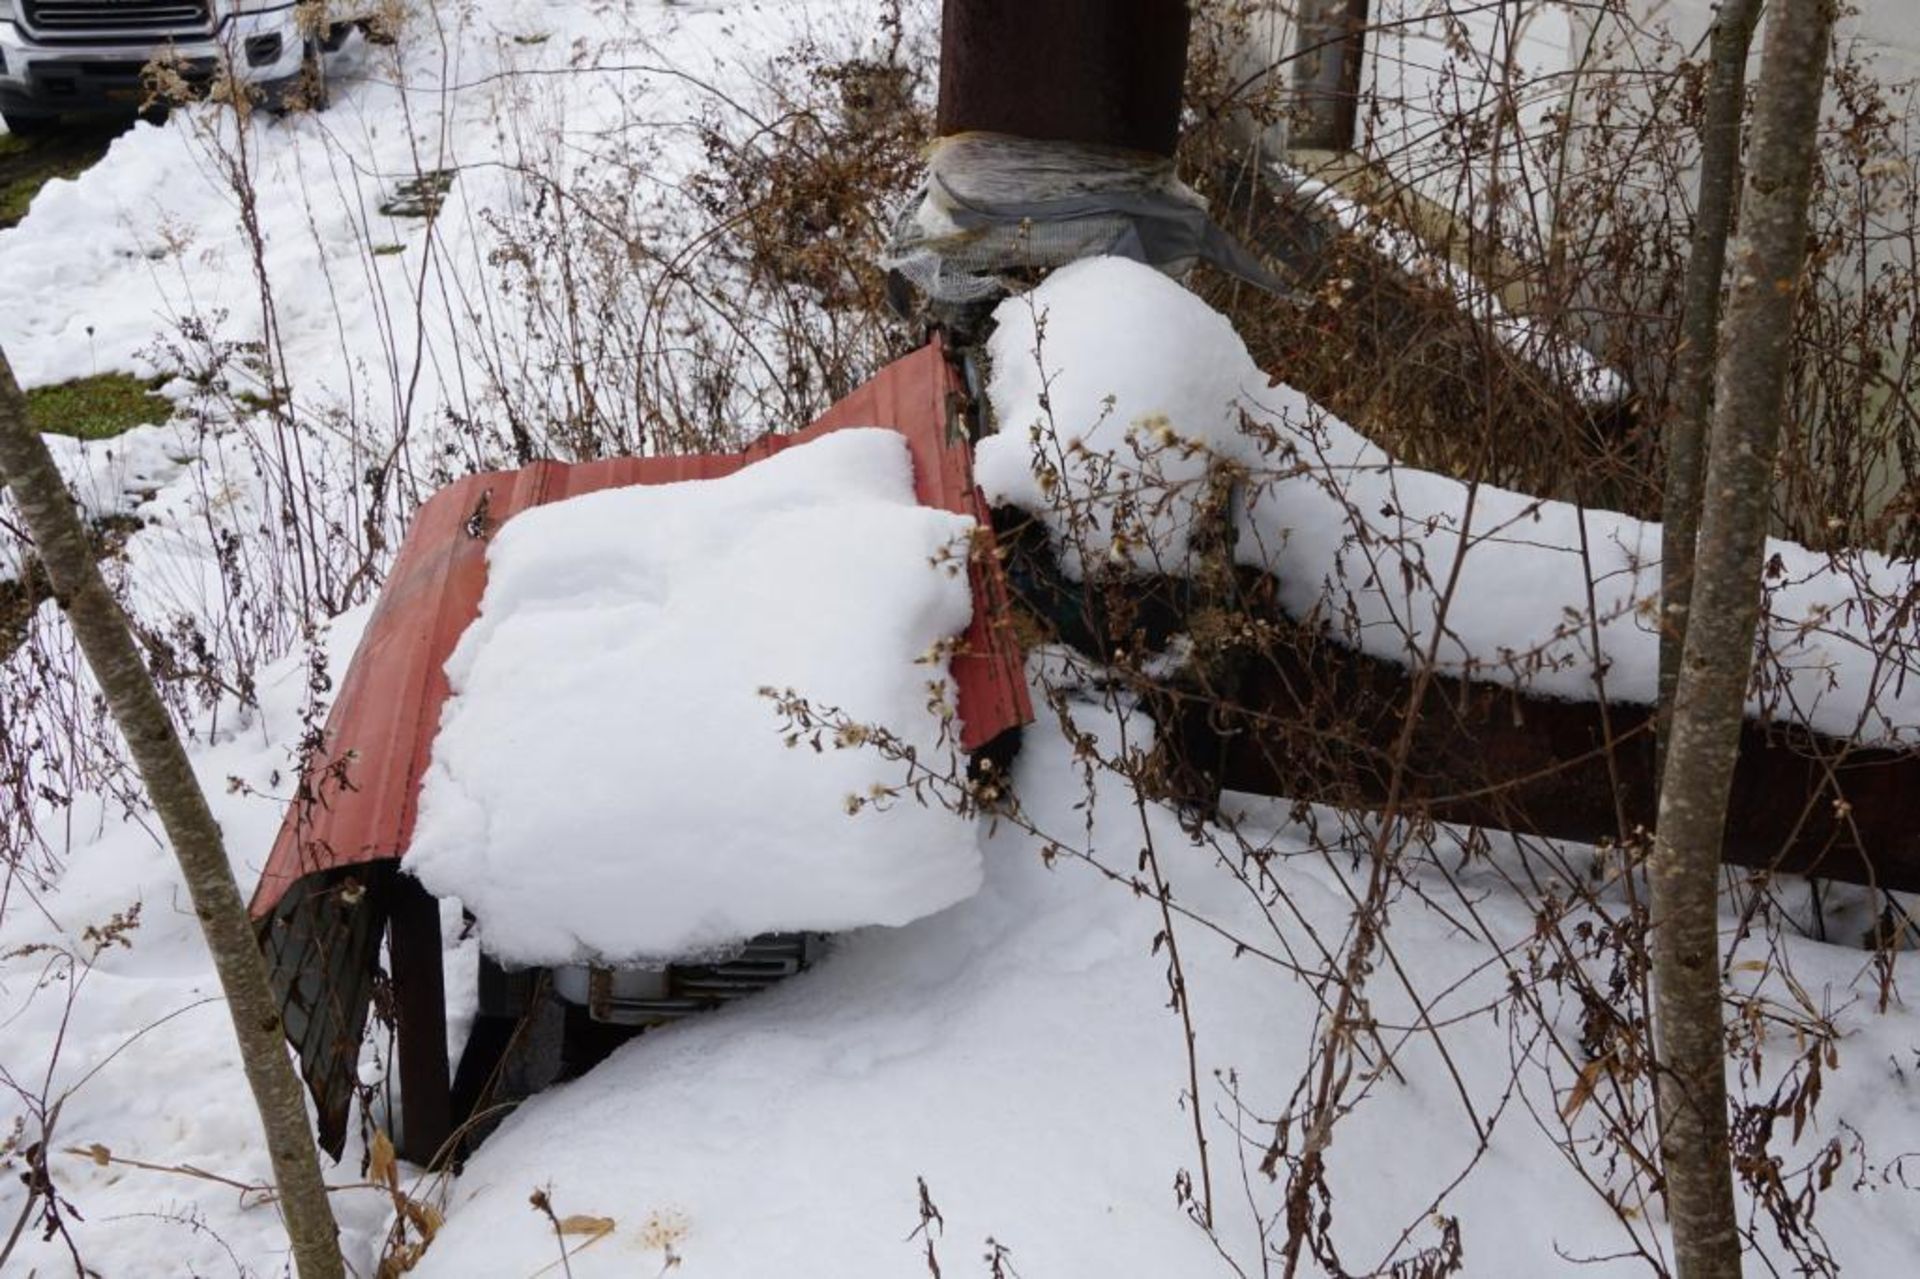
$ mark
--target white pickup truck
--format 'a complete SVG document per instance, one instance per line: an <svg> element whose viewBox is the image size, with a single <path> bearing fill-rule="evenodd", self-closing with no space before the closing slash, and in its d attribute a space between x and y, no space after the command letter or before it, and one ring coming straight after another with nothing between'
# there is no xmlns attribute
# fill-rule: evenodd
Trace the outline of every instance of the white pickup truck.
<svg viewBox="0 0 1920 1279"><path fill-rule="evenodd" d="M322 53L338 46L355 25L351 20L314 22L311 5L282 0L0 0L0 113L10 131L20 134L46 131L63 115L139 109L149 96L142 71L156 55L167 55L190 86L205 87L223 62L231 66L234 80L252 87L269 106L285 106L302 83L318 73Z"/></svg>

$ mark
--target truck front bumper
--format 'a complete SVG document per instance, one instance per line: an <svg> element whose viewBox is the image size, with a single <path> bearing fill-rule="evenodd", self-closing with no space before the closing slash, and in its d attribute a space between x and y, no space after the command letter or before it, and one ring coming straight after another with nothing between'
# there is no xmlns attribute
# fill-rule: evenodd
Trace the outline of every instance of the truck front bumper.
<svg viewBox="0 0 1920 1279"><path fill-rule="evenodd" d="M231 65L235 80L258 88L269 97L299 76L303 61L305 38L298 28L293 3L276 8L225 15L209 38L167 40L150 45L119 43L41 42L16 21L0 21L0 109L15 117L134 111L145 104L148 96L143 70L156 55L170 54L183 79L193 88L203 91L223 64Z"/></svg>

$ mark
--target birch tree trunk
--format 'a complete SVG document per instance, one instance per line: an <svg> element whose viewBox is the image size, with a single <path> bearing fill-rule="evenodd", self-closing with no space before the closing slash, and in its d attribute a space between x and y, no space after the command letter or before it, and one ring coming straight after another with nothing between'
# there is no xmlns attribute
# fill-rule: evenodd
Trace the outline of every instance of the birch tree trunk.
<svg viewBox="0 0 1920 1279"><path fill-rule="evenodd" d="M1741 204L1741 228L1717 367L1703 508L1686 635L1664 768L1651 866L1653 954L1663 1162L1677 1273L1681 1279L1734 1279L1742 1269L1730 1164L1717 902L1719 855L1758 625L1764 547L1795 306L1805 255L1808 205L1827 55L1837 0L1772 0L1764 46L1751 160Z"/></svg>
<svg viewBox="0 0 1920 1279"><path fill-rule="evenodd" d="M1737 179L1746 65L1761 0L1723 0L1712 28L1708 85L1701 130L1701 162L1695 220L1683 291L1683 309L1667 433L1662 522L1662 584L1657 741L1663 754L1669 737L1674 696L1687 629L1713 371L1715 366L1723 280Z"/></svg>
<svg viewBox="0 0 1920 1279"><path fill-rule="evenodd" d="M0 352L0 477L7 481L58 600L128 746L180 866L227 1001L247 1077L264 1129L299 1279L341 1279L343 1263L300 1086L288 1060L281 1021L264 962L236 884L220 832L172 722L136 646L127 621L105 585L69 493L41 437L28 424L25 403L4 356Z"/></svg>

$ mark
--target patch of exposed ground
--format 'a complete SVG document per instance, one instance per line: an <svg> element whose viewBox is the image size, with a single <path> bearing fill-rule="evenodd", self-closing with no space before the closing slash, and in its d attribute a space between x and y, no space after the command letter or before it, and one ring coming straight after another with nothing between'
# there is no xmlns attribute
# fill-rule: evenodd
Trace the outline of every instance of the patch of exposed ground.
<svg viewBox="0 0 1920 1279"><path fill-rule="evenodd" d="M11 134L0 134L0 229L12 227L24 218L36 193L51 179L76 177L103 156L108 146L127 127L124 121L73 123L51 134L29 138Z"/></svg>
<svg viewBox="0 0 1920 1279"><path fill-rule="evenodd" d="M154 391L168 379L145 380L118 372L100 374L55 385L30 389L26 393L29 420L40 432L63 434L89 440L107 439L143 424L164 422L172 415L173 405Z"/></svg>
<svg viewBox="0 0 1920 1279"><path fill-rule="evenodd" d="M26 640L34 614L54 592L37 557L27 556L18 579L0 580L0 663L5 663ZM121 554L128 537L143 525L138 516L117 515L90 522L89 529L98 559L105 560Z"/></svg>

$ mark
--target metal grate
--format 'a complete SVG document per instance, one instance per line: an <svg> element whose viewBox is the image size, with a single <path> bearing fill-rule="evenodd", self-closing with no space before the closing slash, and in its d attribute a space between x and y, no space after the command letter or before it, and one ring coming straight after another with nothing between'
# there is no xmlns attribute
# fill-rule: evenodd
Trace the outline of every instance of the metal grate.
<svg viewBox="0 0 1920 1279"><path fill-rule="evenodd" d="M592 1020L620 1025L643 1026L668 1021L716 1007L770 987L808 967L823 947L818 934L768 934L750 940L739 955L713 964L675 964L663 970L643 972L594 969L590 973L588 1007Z"/></svg>
<svg viewBox="0 0 1920 1279"><path fill-rule="evenodd" d="M205 39L213 32L207 0L19 0L19 13L26 27L43 42L152 43L172 38Z"/></svg>

